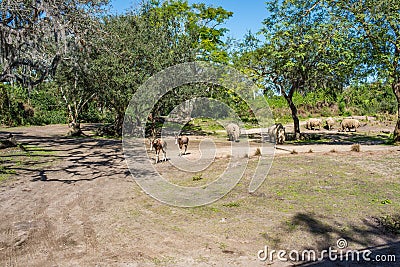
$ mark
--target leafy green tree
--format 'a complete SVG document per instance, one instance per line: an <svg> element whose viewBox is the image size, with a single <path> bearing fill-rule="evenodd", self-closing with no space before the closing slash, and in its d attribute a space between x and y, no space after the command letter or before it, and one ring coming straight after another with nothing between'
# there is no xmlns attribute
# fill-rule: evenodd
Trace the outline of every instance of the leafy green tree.
<svg viewBox="0 0 400 267"><path fill-rule="evenodd" d="M194 5L190 6L186 1L167 1L160 3L153 1L142 5L139 10L119 16L110 16L104 19L104 30L106 34L98 40L97 48L97 55L91 66L91 80L97 91L102 102L114 111L115 117L114 124L117 135L121 133L126 108L132 96L138 87L147 79L156 73L172 65L197 60L206 60L225 63L228 59L228 54L223 50L224 45L221 39L226 30L218 27L233 14L221 8L207 7L203 4ZM173 105L184 99L178 94L171 94L169 106ZM160 111L154 111L153 117L157 116Z"/></svg>
<svg viewBox="0 0 400 267"><path fill-rule="evenodd" d="M29 88L42 82L55 72L57 67L69 48L68 43L75 42L85 43L84 35L86 31L91 29L93 21L97 21L96 16L103 12L102 8L107 2L106 0L84 1L80 0L64 1L57 0L53 1L44 1L40 0L34 1L9 0L0 2L0 82L17 82Z"/></svg>
<svg viewBox="0 0 400 267"><path fill-rule="evenodd" d="M90 50L86 44L84 48L78 44L70 44L75 47L69 51L68 56L61 63L58 71L54 79L55 82L64 101L67 108L69 125L76 127L75 129L79 131L80 127L80 118L83 111L87 106L88 102L92 100L96 95L95 90L88 78L89 72L90 54Z"/></svg>
<svg viewBox="0 0 400 267"><path fill-rule="evenodd" d="M260 45L256 42L254 36L248 35L246 41L252 46L257 45L256 49L245 50L237 57L237 61L240 66L245 67L247 72L251 74L256 82L262 86L266 95L269 90L273 90L284 97L291 110L296 138L300 133L300 128L296 105L292 99L295 92L307 92L322 88L327 90L340 89L350 81L357 63L353 51L348 49L344 44L348 42L346 29L348 28L343 22L332 20L328 7L321 5L315 6L307 1L299 0L297 1L268 1L266 5L270 15L264 20L262 32L266 40Z"/></svg>
<svg viewBox="0 0 400 267"><path fill-rule="evenodd" d="M396 125L394 131L394 141L400 142L400 46L400 2L395 0L353 0L349 1L339 0L329 0L327 1L333 10L337 20L345 21L352 24L352 29L355 33L351 38L356 42L367 52L367 57L364 57L364 66L371 71L370 78L375 77L383 78L391 86L392 90L396 97L398 105L398 116ZM321 5L324 1L317 1L316 5Z"/></svg>

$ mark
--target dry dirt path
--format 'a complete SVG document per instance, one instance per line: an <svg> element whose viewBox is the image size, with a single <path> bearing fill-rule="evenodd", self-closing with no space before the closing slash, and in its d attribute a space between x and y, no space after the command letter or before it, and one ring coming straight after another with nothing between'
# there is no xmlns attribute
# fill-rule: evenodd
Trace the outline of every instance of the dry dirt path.
<svg viewBox="0 0 400 267"><path fill-rule="evenodd" d="M133 181L130 177L122 156L119 142L106 140L78 139L69 139L61 136L68 130L66 126L47 126L16 129L12 130L20 142L57 152L56 156L50 156L56 161L48 167L17 170L20 175L0 188L1 217L0 222L0 265L21 266L48 266L56 264L65 265L81 265L85 262L90 262L90 256L98 253L99 241L96 234L104 225L104 218L109 209L115 209L122 199L132 199L132 191ZM85 258L84 262L79 260Z"/></svg>
<svg viewBox="0 0 400 267"><path fill-rule="evenodd" d="M0 130L0 134L5 136L9 132L13 132L19 142L54 151L56 155L45 156L55 161L46 168L36 164L29 168L19 169L15 166L18 176L0 186L0 266L190 266L194 265L199 266L263 266L254 256L250 257L241 252L240 247L248 245L251 241L241 240L232 241L238 244L237 251L221 250L220 245L225 241L225 235L218 236L213 230L221 228L220 217L211 221L201 217L193 218L193 211L166 206L154 200L142 192L131 177L123 156L120 141L85 138L68 138L64 136L68 129L66 125L20 128ZM251 250L257 251L258 247Z"/></svg>
<svg viewBox="0 0 400 267"><path fill-rule="evenodd" d="M7 129L15 133L18 141L56 152L56 155L46 155L53 163L49 165L34 165L30 168L20 169L16 166L18 176L0 186L0 266L193 266L266 266L255 258L255 254L261 247L243 231L238 228L246 218L246 214L242 214L229 225L221 217L200 215L208 209L193 211L166 206L154 200L142 192L131 177L123 157L120 141L88 138L68 138L63 136L68 130L66 125ZM269 225L272 220L261 219L278 215L269 214L267 210L261 210L260 218L252 217L253 221L260 220L259 225ZM331 150L333 146L312 145L313 150L322 152ZM278 149L276 153L287 153L293 148L288 145L282 147L286 150ZM306 152L311 148L307 146L296 147L297 152ZM233 248L224 248L227 239ZM287 263L276 263L272 266L287 266ZM237 239L230 237L238 235L242 238Z"/></svg>

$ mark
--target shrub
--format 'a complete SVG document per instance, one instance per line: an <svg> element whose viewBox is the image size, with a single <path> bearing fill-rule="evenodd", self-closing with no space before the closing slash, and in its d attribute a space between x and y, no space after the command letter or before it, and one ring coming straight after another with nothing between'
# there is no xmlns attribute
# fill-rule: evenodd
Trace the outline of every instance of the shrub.
<svg viewBox="0 0 400 267"><path fill-rule="evenodd" d="M395 216L390 215L386 215L376 219L379 225L380 225L387 231L394 234L400 234L400 215L393 215Z"/></svg>

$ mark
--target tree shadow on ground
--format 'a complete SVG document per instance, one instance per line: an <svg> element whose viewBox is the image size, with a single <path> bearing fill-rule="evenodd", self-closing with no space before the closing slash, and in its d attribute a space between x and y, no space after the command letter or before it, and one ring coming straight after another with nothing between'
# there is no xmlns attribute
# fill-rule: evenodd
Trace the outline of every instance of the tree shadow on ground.
<svg viewBox="0 0 400 267"><path fill-rule="evenodd" d="M340 225L340 223L333 221L328 224L317 219L314 215L307 213L298 213L289 221L292 224L311 234L317 242L317 248L306 247L302 249L307 250L315 250L319 251L333 249L337 251L330 256L326 255L321 259L315 260L295 265L300 266L365 266L369 267L376 266L400 266L400 236L391 233L387 231L374 219L364 219L362 225L351 224L348 231L344 232L332 225ZM338 246L338 238L345 239L347 246L341 250ZM362 249L357 249L360 253L358 259L356 254L352 254L352 251L356 251L355 247ZM367 253L364 258L362 253L368 250L372 253L367 255ZM339 258L342 253L343 257ZM317 256L322 255L317 253ZM380 260L385 259L385 262Z"/></svg>
<svg viewBox="0 0 400 267"><path fill-rule="evenodd" d="M354 132L341 133L339 132L326 133L322 132L321 133L316 132L312 133L301 133L301 140L294 140L293 134L290 133L286 134L286 143L302 146L301 145L321 144L328 145L350 145L356 143L363 145L382 145L386 144L390 141L388 137L384 135L380 134L371 136L362 133Z"/></svg>
<svg viewBox="0 0 400 267"><path fill-rule="evenodd" d="M26 151L16 149L8 153L5 152L0 154L0 161L2 168L17 175L23 174L32 177L31 182L53 182L74 183L82 181L90 181L101 178L129 177L130 173L126 164L122 149L121 140L107 139L100 139L89 137L74 138L62 136L58 136L44 137L22 132L12 132L19 143L26 147ZM7 135L7 132L0 132L1 135Z"/></svg>

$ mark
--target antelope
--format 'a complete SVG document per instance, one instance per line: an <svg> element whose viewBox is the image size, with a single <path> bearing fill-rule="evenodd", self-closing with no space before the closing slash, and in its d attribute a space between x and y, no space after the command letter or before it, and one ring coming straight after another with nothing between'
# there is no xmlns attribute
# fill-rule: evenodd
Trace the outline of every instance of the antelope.
<svg viewBox="0 0 400 267"><path fill-rule="evenodd" d="M189 142L189 138L186 136L181 136L175 135L175 144L178 145L179 149L179 156L185 155L187 150L187 147ZM182 150L184 150L183 152L182 154Z"/></svg>
<svg viewBox="0 0 400 267"><path fill-rule="evenodd" d="M158 138L154 140L153 140L151 144L151 148L155 148L154 149L156 153L156 156L155 163L157 163L160 161L159 158L160 153L162 150L163 156L163 161L167 160L166 156L166 152L167 144L165 141Z"/></svg>

